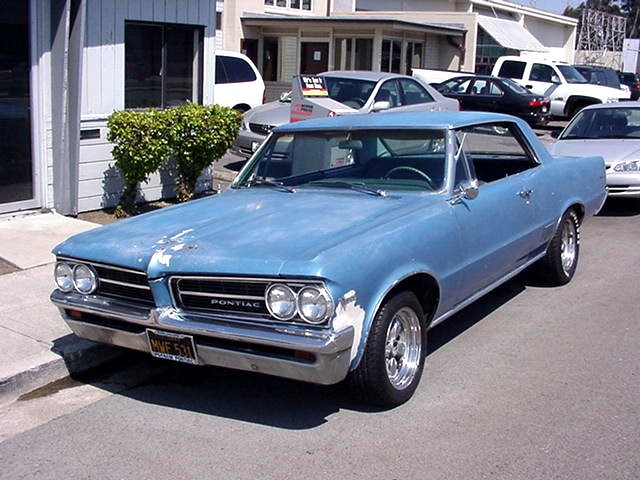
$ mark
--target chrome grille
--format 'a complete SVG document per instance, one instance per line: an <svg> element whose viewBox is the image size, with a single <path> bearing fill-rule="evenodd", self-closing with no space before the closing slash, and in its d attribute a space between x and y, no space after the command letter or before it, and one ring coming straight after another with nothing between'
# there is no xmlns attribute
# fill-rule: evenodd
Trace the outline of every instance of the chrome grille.
<svg viewBox="0 0 640 480"><path fill-rule="evenodd" d="M271 131L273 127L272 125L254 123L250 123L249 125L249 129L254 133L260 134L263 135L268 135Z"/></svg>
<svg viewBox="0 0 640 480"><path fill-rule="evenodd" d="M192 311L216 314L231 314L246 317L274 320L269 313L265 301L265 293L269 285L273 283L285 283L295 291L307 285L319 285L319 281L257 278L223 277L191 277L171 277L170 282L171 292L177 307L187 311ZM297 316L292 321L302 321Z"/></svg>
<svg viewBox="0 0 640 480"><path fill-rule="evenodd" d="M176 306L185 310L216 312L221 313L237 313L263 317L269 317L264 298L265 291L272 280L255 279L194 277L173 277L170 283Z"/></svg>
<svg viewBox="0 0 640 480"><path fill-rule="evenodd" d="M98 287L95 294L109 297L120 298L135 303L147 305L155 305L145 272L126 269L118 267L87 262L81 263L89 263L96 271L98 278Z"/></svg>

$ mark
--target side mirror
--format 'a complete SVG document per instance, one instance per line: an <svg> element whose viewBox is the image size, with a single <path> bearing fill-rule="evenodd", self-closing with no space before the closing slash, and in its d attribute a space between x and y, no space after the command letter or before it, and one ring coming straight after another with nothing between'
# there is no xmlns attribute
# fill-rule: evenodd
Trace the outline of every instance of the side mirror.
<svg viewBox="0 0 640 480"><path fill-rule="evenodd" d="M552 130L550 133L550 135L552 138L557 139L559 136L561 132L561 130Z"/></svg>
<svg viewBox="0 0 640 480"><path fill-rule="evenodd" d="M457 189L460 194L465 198L469 200L473 200L478 197L479 191L479 186L477 178L476 179L464 181L460 183Z"/></svg>
<svg viewBox="0 0 640 480"><path fill-rule="evenodd" d="M289 92L281 92L280 97L281 98L279 98L281 102L286 100L289 94Z"/></svg>
<svg viewBox="0 0 640 480"><path fill-rule="evenodd" d="M389 101L378 101L373 104L373 105L371 109L372 112L376 112L380 111L387 110L389 109L391 105Z"/></svg>

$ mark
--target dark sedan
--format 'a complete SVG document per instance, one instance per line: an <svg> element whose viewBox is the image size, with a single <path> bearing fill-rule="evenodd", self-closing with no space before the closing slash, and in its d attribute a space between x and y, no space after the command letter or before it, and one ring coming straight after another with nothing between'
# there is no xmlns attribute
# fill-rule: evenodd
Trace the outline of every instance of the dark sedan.
<svg viewBox="0 0 640 480"><path fill-rule="evenodd" d="M437 86L437 90L445 96L459 100L461 110L485 111L511 114L523 119L532 125L546 124L549 120L549 97L534 94L514 81L509 79L489 76L464 76L451 78Z"/></svg>

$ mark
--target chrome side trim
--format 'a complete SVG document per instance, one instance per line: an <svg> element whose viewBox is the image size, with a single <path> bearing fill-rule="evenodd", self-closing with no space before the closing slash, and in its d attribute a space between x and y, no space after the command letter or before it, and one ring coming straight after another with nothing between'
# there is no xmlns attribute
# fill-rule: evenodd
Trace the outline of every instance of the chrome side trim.
<svg viewBox="0 0 640 480"><path fill-rule="evenodd" d="M546 253L546 249L544 251L524 264L497 280L460 303L450 310L433 320L429 328L432 328L485 295L494 289L517 275L543 257Z"/></svg>

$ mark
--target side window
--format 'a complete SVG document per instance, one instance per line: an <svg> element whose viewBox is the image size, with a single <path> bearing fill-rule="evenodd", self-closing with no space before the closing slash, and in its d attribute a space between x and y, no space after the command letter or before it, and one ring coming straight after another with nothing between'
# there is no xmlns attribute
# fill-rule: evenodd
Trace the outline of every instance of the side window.
<svg viewBox="0 0 640 480"><path fill-rule="evenodd" d="M473 94L483 95L487 96L491 94L491 82L483 79L479 79L474 82L472 89Z"/></svg>
<svg viewBox="0 0 640 480"><path fill-rule="evenodd" d="M467 159L473 166L477 179L482 183L490 183L525 171L538 166L538 162L532 155L517 126L512 123L503 122L499 123L478 125L461 129L457 132L458 142L462 143L462 151Z"/></svg>
<svg viewBox="0 0 640 480"><path fill-rule="evenodd" d="M400 79L399 81L403 94L403 105L409 105L432 102L434 101L433 97L429 93L421 84L409 79Z"/></svg>
<svg viewBox="0 0 640 480"><path fill-rule="evenodd" d="M226 75L226 79L222 76L218 77L216 72L216 83L238 83L255 81L257 78L254 71L251 67L245 60L241 58L222 56L216 56L216 69L219 70L221 65Z"/></svg>
<svg viewBox="0 0 640 480"><path fill-rule="evenodd" d="M530 80L534 81L547 82L554 82L555 73L552 67L544 64L534 63L531 70L530 76Z"/></svg>
<svg viewBox="0 0 640 480"><path fill-rule="evenodd" d="M396 107L400 105L400 97L396 80L390 80L383 83L375 97L375 101L388 101L390 104L390 108Z"/></svg>
<svg viewBox="0 0 640 480"><path fill-rule="evenodd" d="M470 85L473 82L469 79L458 83L454 91L457 93L461 93L462 94L467 93L471 93L469 89Z"/></svg>
<svg viewBox="0 0 640 480"><path fill-rule="evenodd" d="M491 82L490 81L488 94L492 96L502 96L504 93L503 89L495 82Z"/></svg>
<svg viewBox="0 0 640 480"><path fill-rule="evenodd" d="M498 76L502 77L511 78L522 79L526 65L526 63L521 61L507 60L502 65L499 71Z"/></svg>

